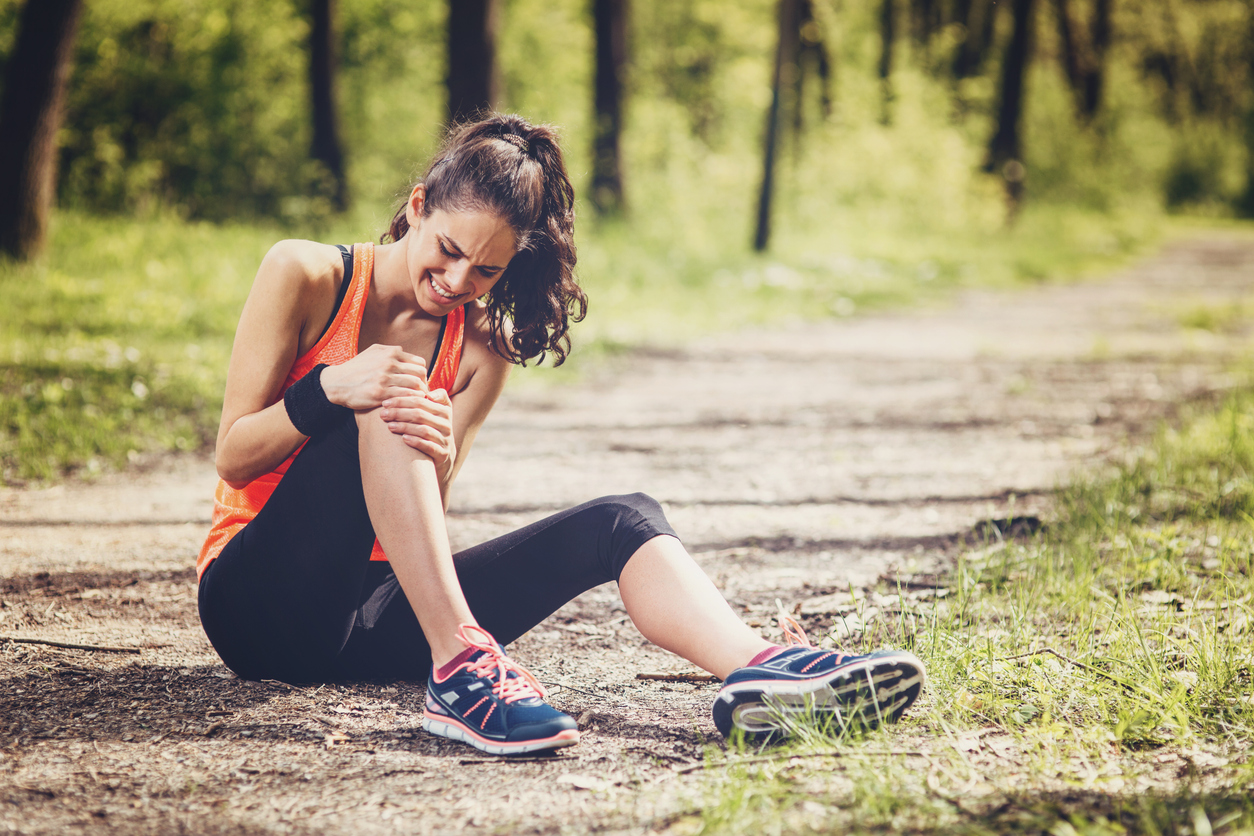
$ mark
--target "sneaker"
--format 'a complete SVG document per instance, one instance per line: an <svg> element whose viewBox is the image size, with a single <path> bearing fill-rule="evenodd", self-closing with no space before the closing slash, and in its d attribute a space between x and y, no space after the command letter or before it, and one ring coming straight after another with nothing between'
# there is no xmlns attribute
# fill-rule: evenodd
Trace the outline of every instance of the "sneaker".
<svg viewBox="0 0 1254 836"><path fill-rule="evenodd" d="M883 650L865 655L853 655L813 647L799 624L791 616L781 615L780 622L790 645L760 664L739 668L727 677L715 700L712 711L715 725L725 737L738 728L750 739L760 741L781 738L800 725L817 721L820 725L834 722L841 729L874 727L883 722L895 722L918 697L926 680L923 665L917 657L905 651Z"/></svg>
<svg viewBox="0 0 1254 836"><path fill-rule="evenodd" d="M476 625L464 624L457 634L470 651L445 678L439 679L434 668L429 678L422 726L427 732L463 742L493 755L511 755L559 748L576 744L580 738L574 719L542 702L547 693L531 673L506 656L493 637Z"/></svg>

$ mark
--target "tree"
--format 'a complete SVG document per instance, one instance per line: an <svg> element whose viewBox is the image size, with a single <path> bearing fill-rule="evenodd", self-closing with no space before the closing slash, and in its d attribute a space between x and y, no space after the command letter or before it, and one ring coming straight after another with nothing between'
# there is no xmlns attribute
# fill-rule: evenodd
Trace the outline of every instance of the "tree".
<svg viewBox="0 0 1254 836"><path fill-rule="evenodd" d="M498 26L498 0L449 0L448 33L448 118L451 125L472 118L483 111L494 108L499 98L499 88L495 52L496 31Z"/></svg>
<svg viewBox="0 0 1254 836"><path fill-rule="evenodd" d="M963 37L954 56L952 73L955 79L959 80L977 75L980 71L989 48L992 44L998 6L991 0L959 0L955 13L955 19L962 25Z"/></svg>
<svg viewBox="0 0 1254 836"><path fill-rule="evenodd" d="M800 43L800 25L802 18L802 0L778 0L778 37L772 84L772 97L766 121L763 174L759 196L757 218L753 248L760 252L765 250L769 242L771 209L774 187L774 173L781 123L782 100L785 86L797 69L797 60Z"/></svg>
<svg viewBox="0 0 1254 836"><path fill-rule="evenodd" d="M622 127L623 82L628 60L627 32L628 0L592 0L596 43L594 95L595 119L591 200L596 210L603 215L620 212L624 205L620 142Z"/></svg>
<svg viewBox="0 0 1254 836"><path fill-rule="evenodd" d="M881 50L878 71L881 84L882 100L881 122L885 125L890 124L893 93L891 82L895 36L895 0L881 0L880 28L881 42Z"/></svg>
<svg viewBox="0 0 1254 836"><path fill-rule="evenodd" d="M1091 25L1087 31L1076 23L1069 0L1054 0L1055 13L1063 55L1064 70L1076 98L1077 113L1086 121L1092 120L1100 109L1103 98L1106 56L1112 38L1112 0L1094 0Z"/></svg>
<svg viewBox="0 0 1254 836"><path fill-rule="evenodd" d="M322 163L333 182L332 203L337 211L343 211L348 205L347 184L342 150L338 134L338 122L335 101L335 83L336 67L334 43L334 0L311 0L310 61L310 79L313 131L311 154L314 159Z"/></svg>
<svg viewBox="0 0 1254 836"><path fill-rule="evenodd" d="M55 189L56 159L56 137L61 124L65 89L70 70L72 49L82 8L82 0L28 0L22 10L15 46L6 69L3 96L0 107L0 250L20 260L35 256L43 245Z"/></svg>
<svg viewBox="0 0 1254 836"><path fill-rule="evenodd" d="M1013 32L1003 58L997 122L997 127L990 141L985 167L985 171L1001 173L1004 179L1012 212L1017 208L1022 198L1024 180L1026 172L1022 160L1022 143L1020 129L1023 106L1024 83L1032 49L1032 30L1033 0L1013 0Z"/></svg>

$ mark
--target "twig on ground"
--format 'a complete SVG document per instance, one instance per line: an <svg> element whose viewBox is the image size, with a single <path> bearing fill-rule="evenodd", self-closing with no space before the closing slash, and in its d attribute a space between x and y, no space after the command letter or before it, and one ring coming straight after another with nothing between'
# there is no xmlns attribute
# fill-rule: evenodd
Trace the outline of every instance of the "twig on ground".
<svg viewBox="0 0 1254 836"><path fill-rule="evenodd" d="M1009 656L1002 657L997 661L1010 661L1045 654L1051 655L1073 666L1087 670L1098 676L1113 682L1129 690L1140 692L1161 700L1161 695L1133 683L1127 682L1113 675L1093 666L1073 659L1051 648L1044 648L1033 651Z"/></svg>
<svg viewBox="0 0 1254 836"><path fill-rule="evenodd" d="M541 681L541 684L548 687L559 687L564 688L590 696L605 698L608 696L601 693L587 691L558 681Z"/></svg>
<svg viewBox="0 0 1254 836"><path fill-rule="evenodd" d="M635 677L639 680L644 680L674 682L703 683L719 682L721 681L718 677L708 674L684 673L638 673Z"/></svg>
<svg viewBox="0 0 1254 836"><path fill-rule="evenodd" d="M557 756L524 757L510 756L502 756L494 758L468 758L459 760L460 765L496 764L529 763L533 762L542 763L567 763L576 762L578 758Z"/></svg>
<svg viewBox="0 0 1254 836"><path fill-rule="evenodd" d="M63 642L52 640L31 638L0 636L0 642L7 642L48 646L66 649L71 649L100 652L127 653L139 653L146 648L132 647L98 646Z"/></svg>
<svg viewBox="0 0 1254 836"><path fill-rule="evenodd" d="M904 750L890 750L886 751L835 751L777 756L758 756L740 759L732 759L714 763L703 763L674 770L672 774L686 774L705 769L759 762L771 761L784 762L796 759L802 759L861 755L866 756L895 756L928 758L926 754L920 751Z"/></svg>

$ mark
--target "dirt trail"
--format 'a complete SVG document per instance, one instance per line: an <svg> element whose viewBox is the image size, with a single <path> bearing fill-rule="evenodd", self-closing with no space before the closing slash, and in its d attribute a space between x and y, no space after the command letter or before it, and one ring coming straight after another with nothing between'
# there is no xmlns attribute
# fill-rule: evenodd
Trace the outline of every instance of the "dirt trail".
<svg viewBox="0 0 1254 836"><path fill-rule="evenodd" d="M1226 363L1248 346L1246 334L1190 330L1180 324L1189 310L1241 304L1254 284L1254 241L1211 238L1181 243L1107 281L1006 293L967 293L943 308L715 337L672 351L639 351L619 358L576 386L514 385L490 418L457 485L450 525L455 547L471 544L599 494L644 490L661 500L692 551L752 623L767 625L775 597L802 605L811 629L833 624L850 589L872 590L881 577L922 578L944 569L982 520L1047 514L1051 489L1077 467L1097 461L1181 403L1227 389ZM419 730L422 688L402 683L299 688L237 680L221 666L199 630L192 564L208 520L214 476L209 462L182 458L153 471L36 491L0 490L0 635L142 649L138 654L93 652L5 642L0 648L0 827L28 833L309 832L472 831L642 830L657 822L659 785L683 796L676 767L695 762L717 737L707 713L715 685L639 682L636 673L689 669L647 645L626 619L613 589L594 589L515 644L511 651L551 685L551 702L581 718L582 744L548 760L502 763Z"/></svg>

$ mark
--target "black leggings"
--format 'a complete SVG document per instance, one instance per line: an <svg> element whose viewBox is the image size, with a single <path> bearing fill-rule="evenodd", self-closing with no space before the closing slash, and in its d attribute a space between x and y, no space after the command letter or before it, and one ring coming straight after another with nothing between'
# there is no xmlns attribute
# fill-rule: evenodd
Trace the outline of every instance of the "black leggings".
<svg viewBox="0 0 1254 836"><path fill-rule="evenodd" d="M201 578L198 595L200 616L207 636L227 666L244 678L303 682L354 679L423 679L432 665L428 644L389 564L369 559L375 537L363 495L356 419L349 416L332 433L309 440L259 514L230 540ZM652 537L674 534L657 502L642 493L596 499L452 556L462 588L476 620L503 645L513 641L580 593L618 577L630 556Z"/></svg>

